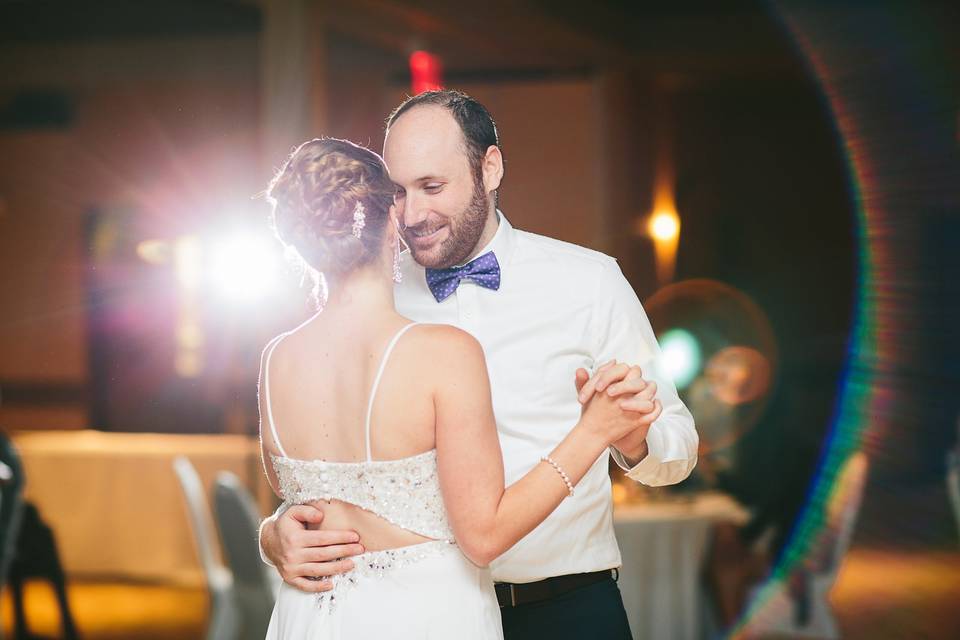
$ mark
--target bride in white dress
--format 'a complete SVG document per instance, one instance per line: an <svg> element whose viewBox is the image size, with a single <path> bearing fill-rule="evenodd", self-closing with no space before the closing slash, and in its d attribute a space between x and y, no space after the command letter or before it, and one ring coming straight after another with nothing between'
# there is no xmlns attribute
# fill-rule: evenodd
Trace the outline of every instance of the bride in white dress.
<svg viewBox="0 0 960 640"><path fill-rule="evenodd" d="M322 529L356 531L361 554L342 561L344 572L327 580L321 593L304 593L284 582L268 629L269 639L502 638L498 605L487 565L540 523L569 493L609 444L636 428L637 414L620 411L616 400L600 393L589 402L568 436L525 476L507 489L482 348L469 334L451 326L416 324L396 313L392 293L400 244L392 202L395 188L379 155L344 140L326 139L306 142L295 151L270 186L274 227L280 240L299 255L313 274L323 274L329 294L321 311L298 327L274 339L264 351L260 382L261 438L266 474L275 492L288 504L312 504L324 512Z"/></svg>

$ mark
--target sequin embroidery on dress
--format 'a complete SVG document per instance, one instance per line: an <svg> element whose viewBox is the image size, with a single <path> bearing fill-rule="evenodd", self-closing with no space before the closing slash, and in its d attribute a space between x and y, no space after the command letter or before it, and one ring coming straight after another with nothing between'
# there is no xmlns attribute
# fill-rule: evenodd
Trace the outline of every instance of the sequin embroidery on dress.
<svg viewBox="0 0 960 640"><path fill-rule="evenodd" d="M387 361L397 341L414 323L410 323L399 331L390 342L383 357L371 391L366 420L366 460L361 462L339 462L319 460L301 460L288 457L282 447L273 421L269 389L269 360L279 339L268 347L264 382L268 419L274 440L281 454L270 456L279 484L280 493L287 504L301 504L321 500L337 500L360 507L399 527L434 540L410 546L364 553L353 558L355 566L353 570L329 578L334 588L317 594L317 603L320 610L332 611L338 599L363 580L379 578L390 571L456 549L440 489L436 449L412 456L393 460L372 460L370 444L370 418L374 398Z"/></svg>
<svg viewBox="0 0 960 640"><path fill-rule="evenodd" d="M278 478L280 491L284 501L290 504L300 504L320 500L338 500L363 508L400 527L426 537L443 540L453 540L453 535L448 522L440 488L435 449L415 456L394 460L359 462L327 462L319 460L300 460L270 455Z"/></svg>

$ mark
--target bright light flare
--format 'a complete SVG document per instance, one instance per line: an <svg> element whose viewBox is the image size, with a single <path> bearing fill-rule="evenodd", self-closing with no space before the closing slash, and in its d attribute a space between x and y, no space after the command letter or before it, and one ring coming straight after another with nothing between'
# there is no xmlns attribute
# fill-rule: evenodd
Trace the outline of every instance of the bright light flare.
<svg viewBox="0 0 960 640"><path fill-rule="evenodd" d="M209 285L221 296L240 302L248 302L261 299L267 295L276 284L277 258L273 243L263 236L250 233L239 233L214 244L211 248L208 270Z"/></svg>
<svg viewBox="0 0 960 640"><path fill-rule="evenodd" d="M188 291L195 291L201 282L202 274L202 260L203 252L199 238L192 235L178 237L174 246L174 266L177 279L182 289Z"/></svg>
<svg viewBox="0 0 960 640"><path fill-rule="evenodd" d="M649 233L655 241L664 242L675 241L679 235L680 226L677 214L671 211L660 211L651 216L649 223Z"/></svg>
<svg viewBox="0 0 960 640"><path fill-rule="evenodd" d="M702 357L700 345L691 333L682 329L672 329L663 334L659 341L661 348L661 356L659 360L658 368L671 378L679 390L688 386L700 370Z"/></svg>
<svg viewBox="0 0 960 640"><path fill-rule="evenodd" d="M766 394L772 382L772 369L769 360L756 349L744 346L731 346L720 350L711 357L704 368L713 396L727 405L738 405L757 400Z"/></svg>

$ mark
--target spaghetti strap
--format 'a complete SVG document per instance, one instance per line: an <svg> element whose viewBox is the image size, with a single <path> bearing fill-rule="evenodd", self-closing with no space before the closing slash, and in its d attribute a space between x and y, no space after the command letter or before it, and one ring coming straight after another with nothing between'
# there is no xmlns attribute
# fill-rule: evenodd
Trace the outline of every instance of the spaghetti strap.
<svg viewBox="0 0 960 640"><path fill-rule="evenodd" d="M265 349L266 355L264 363L264 391L268 422L276 447L284 458L288 457L281 444L273 418L270 396L269 377L269 372L270 360L275 348L286 334L281 334L272 340Z"/></svg>
<svg viewBox="0 0 960 640"><path fill-rule="evenodd" d="M365 428L366 458L369 463L372 459L370 436L370 423L373 405L378 387L386 365L393 350L400 337L408 330L419 323L415 322L411 322L399 330L392 339L388 345L381 360L380 366L373 383L370 394L366 416Z"/></svg>

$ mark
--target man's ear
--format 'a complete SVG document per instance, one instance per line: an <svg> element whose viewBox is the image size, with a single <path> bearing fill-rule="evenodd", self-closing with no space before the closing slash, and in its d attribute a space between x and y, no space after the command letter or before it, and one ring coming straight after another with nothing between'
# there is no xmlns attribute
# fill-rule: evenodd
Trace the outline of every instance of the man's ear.
<svg viewBox="0 0 960 640"><path fill-rule="evenodd" d="M487 149L482 161L482 169L485 193L489 193L499 188L503 177L504 171L503 158L500 149L495 145L491 145Z"/></svg>

